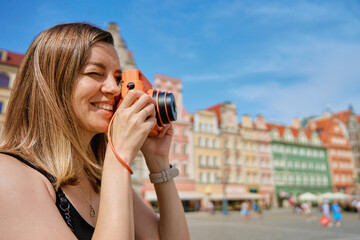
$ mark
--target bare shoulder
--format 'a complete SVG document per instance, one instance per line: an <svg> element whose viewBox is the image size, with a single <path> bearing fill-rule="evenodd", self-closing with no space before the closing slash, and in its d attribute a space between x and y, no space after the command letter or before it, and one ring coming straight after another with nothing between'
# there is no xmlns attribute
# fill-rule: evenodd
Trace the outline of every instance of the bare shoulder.
<svg viewBox="0 0 360 240"><path fill-rule="evenodd" d="M50 233L59 233L59 239L62 231L65 236L72 236L71 232L67 227L56 207L55 202L55 193L49 181L42 174L13 157L0 153L0 231L4 239L20 239L26 236L30 239L48 239Z"/></svg>
<svg viewBox="0 0 360 240"><path fill-rule="evenodd" d="M51 184L49 180L39 172L23 163L19 160L11 156L4 154L0 154L0 184L3 194L5 190L11 191L15 189L21 190L32 189L38 191L46 190L50 197L55 201L55 193Z"/></svg>

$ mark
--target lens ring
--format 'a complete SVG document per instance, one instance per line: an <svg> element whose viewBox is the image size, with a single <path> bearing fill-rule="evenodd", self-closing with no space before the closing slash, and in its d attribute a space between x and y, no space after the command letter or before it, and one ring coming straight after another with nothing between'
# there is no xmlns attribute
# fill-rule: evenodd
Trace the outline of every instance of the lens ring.
<svg viewBox="0 0 360 240"><path fill-rule="evenodd" d="M171 93L158 91L154 91L153 96L152 96L155 101L156 105L155 104L157 123L159 127L164 126L164 125L176 120L177 116L175 99L173 94Z"/></svg>

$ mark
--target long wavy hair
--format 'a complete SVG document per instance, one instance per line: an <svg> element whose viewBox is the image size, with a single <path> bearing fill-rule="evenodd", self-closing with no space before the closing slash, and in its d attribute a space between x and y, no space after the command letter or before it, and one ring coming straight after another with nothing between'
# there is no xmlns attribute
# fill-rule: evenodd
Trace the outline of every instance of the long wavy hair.
<svg viewBox="0 0 360 240"><path fill-rule="evenodd" d="M84 23L70 23L55 26L39 34L34 40L26 53L15 79L7 108L0 144L0 151L20 155L37 167L49 173L55 178L54 185L55 189L68 184L75 184L79 179L74 165L76 161L81 163L86 174L95 189L99 188L106 146L106 138L104 133L95 135L91 142L90 146L86 146L81 142L82 132L79 122L76 117L71 101L75 81L89 54L91 46L98 42L105 42L113 45L113 39L110 33L92 25Z"/></svg>

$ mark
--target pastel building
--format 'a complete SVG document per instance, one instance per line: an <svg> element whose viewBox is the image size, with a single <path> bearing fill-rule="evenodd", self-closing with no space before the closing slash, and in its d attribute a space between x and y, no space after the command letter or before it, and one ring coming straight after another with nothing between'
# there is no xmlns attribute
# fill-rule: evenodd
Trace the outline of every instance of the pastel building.
<svg viewBox="0 0 360 240"><path fill-rule="evenodd" d="M197 110L193 116L193 152L195 188L196 191L207 195L222 194L222 178L223 172L222 143L220 133L218 126L218 120L216 115L214 112L205 110Z"/></svg>
<svg viewBox="0 0 360 240"><path fill-rule="evenodd" d="M247 192L259 193L259 185L260 181L259 174L259 169L258 146L258 140L256 137L256 132L254 126L252 122L251 116L247 115L242 115L242 122L239 126L239 132L241 137L242 143L240 152L237 156L236 161L240 161L240 157L244 164L242 165L244 178L244 182L247 188Z"/></svg>
<svg viewBox="0 0 360 240"><path fill-rule="evenodd" d="M255 135L255 139L257 143L257 155L259 170L259 191L264 197L265 202L269 205L272 205L274 196L273 168L271 146L271 140L270 133L267 129L265 118L261 114L255 117L254 123Z"/></svg>
<svg viewBox="0 0 360 240"><path fill-rule="evenodd" d="M214 112L217 116L221 139L222 156L221 167L222 175L221 180L223 187L223 194L221 195L212 194L210 198L215 200L226 199L230 201L236 201L256 199L262 198L259 194L255 193L259 190L258 163L256 156L257 148L254 131L250 128L247 127L251 125L247 119L242 131L238 123L236 106L230 102L226 102L207 108L206 110ZM242 134L247 136L245 142L249 145L245 145ZM247 154L243 153L247 148Z"/></svg>

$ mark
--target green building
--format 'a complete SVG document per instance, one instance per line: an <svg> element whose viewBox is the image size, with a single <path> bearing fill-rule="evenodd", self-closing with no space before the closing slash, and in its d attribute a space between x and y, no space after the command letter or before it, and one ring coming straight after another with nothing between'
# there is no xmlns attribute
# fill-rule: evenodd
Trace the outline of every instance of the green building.
<svg viewBox="0 0 360 240"><path fill-rule="evenodd" d="M316 131L312 131L308 128L304 129L299 127L288 127L283 125L273 124L268 124L268 129L270 132L273 163L273 171L275 190L275 194L279 206L282 206L282 191L296 199L301 193L310 192L314 194L319 194L332 191L331 180L326 148L322 144Z"/></svg>

